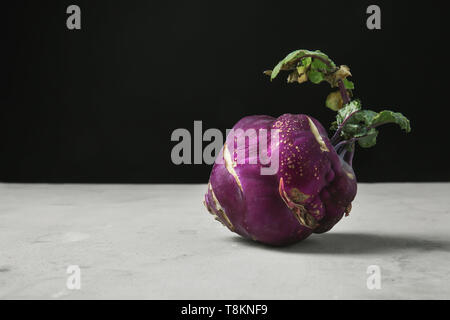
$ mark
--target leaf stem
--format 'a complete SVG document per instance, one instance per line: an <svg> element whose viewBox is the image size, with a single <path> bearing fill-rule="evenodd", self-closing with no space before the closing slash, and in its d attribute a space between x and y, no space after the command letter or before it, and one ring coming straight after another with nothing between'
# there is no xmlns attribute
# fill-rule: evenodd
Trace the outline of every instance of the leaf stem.
<svg viewBox="0 0 450 320"><path fill-rule="evenodd" d="M341 96L342 96L344 106L350 102L350 98L347 90L346 89L344 84L342 80L338 80L338 84Z"/></svg>
<svg viewBox="0 0 450 320"><path fill-rule="evenodd" d="M346 162L351 166L352 166L352 161L354 156L355 150L355 138L353 138L353 139L342 141L335 146L335 150L341 158L343 160ZM342 147L348 144L352 144L351 145L350 149L345 147L344 148Z"/></svg>
<svg viewBox="0 0 450 320"><path fill-rule="evenodd" d="M340 148L348 143L348 140L344 140L346 141L342 141L335 145L334 147L336 152L338 152L338 151Z"/></svg>
<svg viewBox="0 0 450 320"><path fill-rule="evenodd" d="M352 161L354 156L355 150L355 144L353 141L353 144L352 144L350 153L347 153L344 158L344 162L345 160L351 167L352 165Z"/></svg>
<svg viewBox="0 0 450 320"><path fill-rule="evenodd" d="M347 122L353 115L360 111L361 110L356 110L347 116L338 128L335 133L331 139L331 143L334 144L338 141L340 134Z"/></svg>
<svg viewBox="0 0 450 320"><path fill-rule="evenodd" d="M350 139L346 140L344 140L340 142L335 146L334 147L336 151L338 147L339 148L345 145L354 143L368 136L369 136L369 134L365 134L365 135L357 137L354 137Z"/></svg>

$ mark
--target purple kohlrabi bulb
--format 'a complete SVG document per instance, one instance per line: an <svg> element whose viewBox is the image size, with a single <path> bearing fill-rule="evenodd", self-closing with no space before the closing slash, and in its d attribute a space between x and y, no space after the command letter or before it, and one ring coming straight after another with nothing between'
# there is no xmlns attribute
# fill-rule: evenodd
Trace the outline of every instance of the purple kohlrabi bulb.
<svg viewBox="0 0 450 320"><path fill-rule="evenodd" d="M305 239L312 233L322 233L331 229L351 208L351 204L356 194L356 178L352 168L336 152L328 138L326 131L318 121L306 115L285 114L277 118L266 116L250 116L242 119L233 127L232 134L228 135L224 146L212 170L205 199L205 204L209 212L232 231L244 237L268 244L279 245L289 244ZM262 174L260 169L270 166L254 160L254 150L261 150L261 135L246 135L252 128L258 133L265 132L268 156L278 154L279 168L274 174ZM279 141L273 145L271 133L278 130ZM237 157L245 149L245 161L238 161ZM237 141L245 141L245 144L237 144Z"/></svg>

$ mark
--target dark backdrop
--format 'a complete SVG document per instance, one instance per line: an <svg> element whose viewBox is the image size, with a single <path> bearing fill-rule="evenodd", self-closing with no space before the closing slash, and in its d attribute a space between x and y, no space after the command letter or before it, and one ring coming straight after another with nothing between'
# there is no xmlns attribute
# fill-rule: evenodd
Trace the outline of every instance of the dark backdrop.
<svg viewBox="0 0 450 320"><path fill-rule="evenodd" d="M204 129L214 127L226 130L245 115L262 114L305 113L319 119L327 129L335 114L322 105L330 89L328 85L286 85L282 79L270 83L261 71L272 67L287 53L297 48L319 49L326 53L338 64L350 64L356 86L355 95L362 99L364 105L379 111L387 107L403 112L411 121L413 131L408 136L394 126L383 127L375 149L357 149L354 164L359 181L449 181L450 174L447 150L448 68L448 52L444 46L448 36L444 30L448 13L442 7L444 2L380 1L242 1L235 3L220 1L64 1L13 1L9 4L1 3L1 48L0 181L58 182L206 182L211 168L207 165L172 165L169 152L176 143L169 140L172 130L182 127L193 131L193 120L202 120ZM382 8L382 31L369 31L366 27L366 7L374 3ZM78 4L82 11L82 31L69 31L66 27L66 6Z"/></svg>

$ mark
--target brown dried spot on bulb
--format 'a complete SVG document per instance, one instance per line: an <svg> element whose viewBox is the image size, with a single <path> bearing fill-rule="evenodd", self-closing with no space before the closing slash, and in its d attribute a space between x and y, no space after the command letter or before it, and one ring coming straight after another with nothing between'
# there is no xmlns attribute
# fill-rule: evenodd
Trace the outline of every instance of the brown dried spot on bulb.
<svg viewBox="0 0 450 320"><path fill-rule="evenodd" d="M295 217L302 226L312 229L316 228L319 225L313 216L310 214L308 212L303 205L294 202L287 194L285 190L284 185L283 178L280 178L279 189L279 193L282 199L290 210L293 212Z"/></svg>
<svg viewBox="0 0 450 320"><path fill-rule="evenodd" d="M210 183L209 182L208 186L211 193L211 196L215 206L215 208L218 213L223 219L226 223L226 224L220 219L219 219L218 215L215 214L215 218L227 227L232 231L234 231L234 227L230 220L226 214L224 209L219 202L219 201L216 196Z"/></svg>

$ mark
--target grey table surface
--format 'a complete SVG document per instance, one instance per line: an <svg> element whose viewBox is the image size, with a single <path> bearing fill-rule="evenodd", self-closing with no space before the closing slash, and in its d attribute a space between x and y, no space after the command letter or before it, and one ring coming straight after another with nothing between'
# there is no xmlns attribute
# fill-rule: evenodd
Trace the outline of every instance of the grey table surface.
<svg viewBox="0 0 450 320"><path fill-rule="evenodd" d="M284 248L273 248L242 239L212 219L201 203L207 185L94 185L0 184L0 299L7 299L245 299L450 299L450 184L360 184L351 214L326 234L312 236L303 242ZM367 286L367 268L371 265L379 265L381 273L381 289L369 290ZM81 289L71 291L66 284L68 277L67 268L72 265L79 266Z"/></svg>

